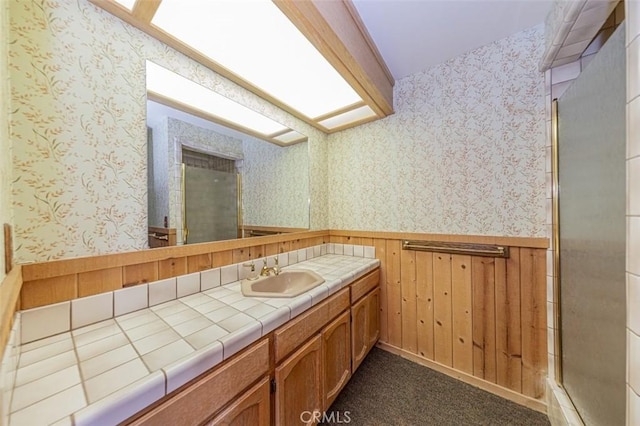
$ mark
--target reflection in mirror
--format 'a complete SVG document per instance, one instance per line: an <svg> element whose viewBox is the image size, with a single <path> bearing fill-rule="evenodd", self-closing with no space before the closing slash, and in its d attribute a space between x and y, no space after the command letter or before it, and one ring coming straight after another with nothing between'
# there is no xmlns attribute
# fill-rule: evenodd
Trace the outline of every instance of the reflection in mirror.
<svg viewBox="0 0 640 426"><path fill-rule="evenodd" d="M257 235L304 230L309 229L309 163L306 136L302 142L281 146L206 119L206 112L185 108L188 112L152 100L147 100L148 153L148 199L150 248L172 244L171 233L175 230L175 243L180 244L222 240ZM158 100L154 90L152 98Z"/></svg>

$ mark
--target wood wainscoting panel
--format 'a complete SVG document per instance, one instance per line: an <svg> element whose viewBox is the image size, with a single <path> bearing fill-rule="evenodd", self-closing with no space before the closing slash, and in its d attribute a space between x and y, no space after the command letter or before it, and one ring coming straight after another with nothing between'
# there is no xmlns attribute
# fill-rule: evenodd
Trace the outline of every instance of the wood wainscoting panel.
<svg viewBox="0 0 640 426"><path fill-rule="evenodd" d="M473 319L474 370L474 375L494 383L496 382L495 305L495 259L486 257L474 257L472 261Z"/></svg>
<svg viewBox="0 0 640 426"><path fill-rule="evenodd" d="M417 307L417 333L418 355L430 359L434 359L434 293L433 276L433 253L420 251L416 253L416 285Z"/></svg>
<svg viewBox="0 0 640 426"><path fill-rule="evenodd" d="M120 289L123 287L123 267L116 267L102 270L79 273L78 276L78 297L83 297Z"/></svg>
<svg viewBox="0 0 640 426"><path fill-rule="evenodd" d="M509 259L496 259L496 322L497 384L517 392L522 392L522 360L521 333L514 333L513 330L521 330L520 305L520 249L511 247Z"/></svg>
<svg viewBox="0 0 640 426"><path fill-rule="evenodd" d="M386 258L386 239L373 239L373 245L375 249L376 257L381 260L379 281L380 285L380 340L388 342L388 313L387 294L386 261L382 261Z"/></svg>
<svg viewBox="0 0 640 426"><path fill-rule="evenodd" d="M66 301L78 297L77 286L77 274L67 275L57 277L31 281L23 283L20 297L21 301L20 305L21 309L28 309L40 306Z"/></svg>
<svg viewBox="0 0 640 426"><path fill-rule="evenodd" d="M123 268L123 286L125 287L140 284L149 283L158 280L158 261L154 262L150 262L133 265L128 265Z"/></svg>
<svg viewBox="0 0 640 426"><path fill-rule="evenodd" d="M452 367L469 374L473 374L473 364L472 307L472 263L471 256L461 255L452 255L451 269L452 281L451 289L452 293L452 322L453 331L452 333L453 357Z"/></svg>
<svg viewBox="0 0 640 426"><path fill-rule="evenodd" d="M206 253L204 254L200 254L187 257L187 267L188 273L198 272L209 269L213 268L212 261L212 253ZM230 259L228 263L232 263Z"/></svg>
<svg viewBox="0 0 640 426"><path fill-rule="evenodd" d="M441 366L444 370L457 372L455 377L472 377L477 381L487 384L486 388L497 394L497 389L504 389L507 394L514 392L539 401L539 406L544 406L544 383L547 371L546 311L546 249L548 241L542 238L525 238L466 236L443 236L381 232L330 230L330 241L334 243L353 244L372 242L380 262L380 343L384 348L397 348L404 355L412 354L417 359L424 359L430 365ZM406 239L495 244L509 246L510 258L497 258L471 255L402 250L402 242Z"/></svg>
<svg viewBox="0 0 640 426"><path fill-rule="evenodd" d="M434 292L434 360L444 365L451 366L453 358L452 353L452 309L451 286L452 281L451 260L451 255L446 253L434 253L433 258Z"/></svg>
<svg viewBox="0 0 640 426"><path fill-rule="evenodd" d="M180 275L184 275L188 273L187 266L187 257L180 257L178 258L171 258L159 261L158 264L158 279L162 279L176 277Z"/></svg>
<svg viewBox="0 0 640 426"><path fill-rule="evenodd" d="M401 262L401 296L402 318L402 347L408 351L413 353L417 353L417 321L416 272L416 252L412 251L402 250L400 258Z"/></svg>
<svg viewBox="0 0 640 426"><path fill-rule="evenodd" d="M546 254L539 250L524 248L520 250L520 261L522 341L522 393L535 398L542 398L545 393L545 381L547 370L547 362L546 287Z"/></svg>
<svg viewBox="0 0 640 426"><path fill-rule="evenodd" d="M386 267L386 272L385 276L386 280L387 318L387 327L388 341L392 346L402 347L402 324L401 281L401 242L398 240L386 240L386 247L385 259Z"/></svg>

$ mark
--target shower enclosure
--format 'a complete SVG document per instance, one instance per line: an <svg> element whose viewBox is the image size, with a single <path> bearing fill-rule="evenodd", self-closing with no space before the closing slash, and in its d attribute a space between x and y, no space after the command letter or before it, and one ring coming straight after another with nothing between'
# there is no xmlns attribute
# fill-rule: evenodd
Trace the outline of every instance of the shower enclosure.
<svg viewBox="0 0 640 426"><path fill-rule="evenodd" d="M183 242L187 244L232 239L238 238L239 226L239 176L236 169L235 161L182 148L182 164L183 172L182 176L183 188L182 192L183 224Z"/></svg>
<svg viewBox="0 0 640 426"><path fill-rule="evenodd" d="M625 317L625 119L625 67L624 26L622 24L557 102L557 148L558 214L556 239L559 243L556 296L560 308L557 341L561 348L559 379L586 425L625 425L625 356L626 352Z"/></svg>

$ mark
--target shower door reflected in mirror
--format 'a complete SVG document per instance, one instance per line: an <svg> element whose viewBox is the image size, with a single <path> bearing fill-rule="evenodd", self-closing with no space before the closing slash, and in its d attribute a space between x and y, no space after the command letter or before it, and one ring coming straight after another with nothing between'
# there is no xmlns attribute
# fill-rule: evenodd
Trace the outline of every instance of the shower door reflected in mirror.
<svg viewBox="0 0 640 426"><path fill-rule="evenodd" d="M238 201L239 197L238 176L235 161L189 150L182 148L184 199L183 197L184 243L190 244L195 243L233 239L238 237Z"/></svg>

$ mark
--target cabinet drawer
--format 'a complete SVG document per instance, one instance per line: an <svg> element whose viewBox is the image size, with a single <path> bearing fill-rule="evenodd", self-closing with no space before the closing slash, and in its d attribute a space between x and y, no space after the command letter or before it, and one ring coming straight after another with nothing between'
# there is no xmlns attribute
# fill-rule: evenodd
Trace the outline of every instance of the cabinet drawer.
<svg viewBox="0 0 640 426"><path fill-rule="evenodd" d="M133 425L189 425L199 424L205 421L249 386L269 371L269 340L265 339L244 351L237 357L221 366L190 385L149 412L132 422Z"/></svg>
<svg viewBox="0 0 640 426"><path fill-rule="evenodd" d="M345 288L336 294L300 315L283 326L274 332L275 352L276 363L278 363L285 357L323 327L331 320L340 313L349 307L349 289Z"/></svg>
<svg viewBox="0 0 640 426"><path fill-rule="evenodd" d="M358 280L351 284L351 303L353 304L379 284L379 269L376 269Z"/></svg>

